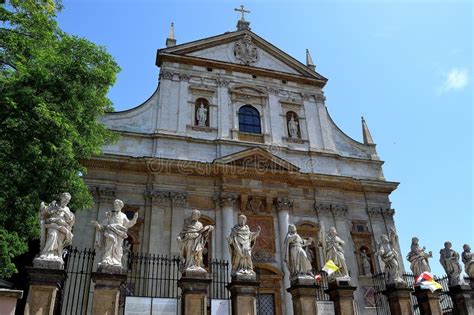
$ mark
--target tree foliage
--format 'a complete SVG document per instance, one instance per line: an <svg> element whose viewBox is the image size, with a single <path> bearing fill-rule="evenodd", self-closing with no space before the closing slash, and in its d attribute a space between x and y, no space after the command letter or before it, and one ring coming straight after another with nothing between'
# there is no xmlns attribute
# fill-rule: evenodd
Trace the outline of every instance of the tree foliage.
<svg viewBox="0 0 474 315"><path fill-rule="evenodd" d="M113 109L106 95L110 86L115 82L119 67L105 49L81 38L67 34L58 27L55 18L61 4L54 0L12 0L0 5L0 115L0 277L7 277L16 271L12 258L27 250L27 241L36 238L39 233L38 214L40 201L50 201L57 198L60 192L67 191L72 194L71 209L78 210L91 206L91 197L81 175L87 171L80 165L80 160L100 153L101 147L116 137L99 121L102 114Z"/></svg>

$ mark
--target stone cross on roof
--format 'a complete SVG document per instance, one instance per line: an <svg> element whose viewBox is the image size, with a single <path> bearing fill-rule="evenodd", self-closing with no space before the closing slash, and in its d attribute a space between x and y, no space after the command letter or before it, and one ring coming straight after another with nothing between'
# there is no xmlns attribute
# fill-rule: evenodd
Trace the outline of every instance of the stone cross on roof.
<svg viewBox="0 0 474 315"><path fill-rule="evenodd" d="M244 7L244 5L242 5L241 4L240 9L234 8L234 10L240 12L241 14L241 20L244 21L245 21L244 14L246 13L250 13L250 11L249 10L245 10Z"/></svg>

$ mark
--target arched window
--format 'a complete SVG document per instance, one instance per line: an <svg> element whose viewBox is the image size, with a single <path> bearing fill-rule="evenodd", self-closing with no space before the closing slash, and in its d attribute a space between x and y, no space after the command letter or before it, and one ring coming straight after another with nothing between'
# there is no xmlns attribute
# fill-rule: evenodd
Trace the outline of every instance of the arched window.
<svg viewBox="0 0 474 315"><path fill-rule="evenodd" d="M209 121L209 104L207 100L203 98L198 98L195 103L195 108L194 115L195 125L198 126L204 127L208 127L210 126Z"/></svg>
<svg viewBox="0 0 474 315"><path fill-rule="evenodd" d="M300 126L299 121L298 115L294 112L289 110L286 114L286 118L288 134L289 138L301 138Z"/></svg>
<svg viewBox="0 0 474 315"><path fill-rule="evenodd" d="M259 112L253 107L249 105L245 105L240 108L238 112L239 126L239 131L244 132L257 134L261 134L261 125Z"/></svg>

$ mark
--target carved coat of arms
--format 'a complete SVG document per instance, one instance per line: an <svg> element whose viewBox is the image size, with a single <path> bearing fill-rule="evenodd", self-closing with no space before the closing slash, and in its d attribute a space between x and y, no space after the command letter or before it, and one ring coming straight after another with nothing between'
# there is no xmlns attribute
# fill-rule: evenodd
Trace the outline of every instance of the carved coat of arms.
<svg viewBox="0 0 474 315"><path fill-rule="evenodd" d="M246 65L250 65L255 63L258 59L258 54L256 45L252 41L251 37L248 35L244 35L244 37L235 43L234 48L234 55L237 60Z"/></svg>

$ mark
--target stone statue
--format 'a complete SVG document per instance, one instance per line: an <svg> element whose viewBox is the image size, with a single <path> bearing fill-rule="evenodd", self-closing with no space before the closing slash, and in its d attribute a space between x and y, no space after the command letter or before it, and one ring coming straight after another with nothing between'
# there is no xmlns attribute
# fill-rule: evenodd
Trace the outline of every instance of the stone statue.
<svg viewBox="0 0 474 315"><path fill-rule="evenodd" d="M312 243L312 240L305 240L301 238L297 232L296 225L290 224L288 228L288 232L285 241L285 247L284 260L287 265L288 269L290 273L290 279L300 277L308 277L313 278L312 267L310 260L306 251L307 247Z"/></svg>
<svg viewBox="0 0 474 315"><path fill-rule="evenodd" d="M462 270L461 266L459 262L459 254L453 250L451 242L447 241L444 244L444 248L440 250L440 262L444 269L448 277L448 286L455 286L461 284L460 273L461 275Z"/></svg>
<svg viewBox="0 0 474 315"><path fill-rule="evenodd" d="M401 268L400 259L399 255L396 250L396 246L398 242L398 237L394 229L392 227L390 230L389 236L385 235L381 235L381 243L378 244L378 249L375 255L379 255L381 259L385 266L384 272L386 281L389 284L393 284L406 286L406 282L401 278Z"/></svg>
<svg viewBox="0 0 474 315"><path fill-rule="evenodd" d="M363 274L365 276L372 276L371 269L370 259L366 251L366 249L364 249L360 252L360 256Z"/></svg>
<svg viewBox="0 0 474 315"><path fill-rule="evenodd" d="M462 260L464 264L466 275L467 273L468 277L474 279L474 255L472 252L471 254L471 249L469 245L464 243L463 247Z"/></svg>
<svg viewBox="0 0 474 315"><path fill-rule="evenodd" d="M258 227L256 232L251 232L247 223L247 217L241 213L238 217L238 224L232 228L228 241L230 253L231 254L232 270L231 275L237 278L254 280L256 275L253 269L252 258L252 249L254 246L257 238L260 234L262 228Z"/></svg>
<svg viewBox="0 0 474 315"><path fill-rule="evenodd" d="M196 118L198 122L198 126L206 126L207 118L207 109L204 105L202 101L199 107L196 112Z"/></svg>
<svg viewBox="0 0 474 315"><path fill-rule="evenodd" d="M412 238L411 250L407 256L407 260L411 263L410 268L413 274L417 276L425 272L430 272L431 270L428 259L432 257L432 252L426 253L425 251L425 247L419 247L419 240L416 236Z"/></svg>
<svg viewBox="0 0 474 315"><path fill-rule="evenodd" d="M339 270L331 275L332 277L350 279L344 255L344 251L343 247L345 243L337 234L336 227L331 227L329 230L325 239L325 252L327 260L332 260L339 269Z"/></svg>
<svg viewBox="0 0 474 315"><path fill-rule="evenodd" d="M291 138L298 138L298 123L295 119L294 115L291 115L291 117L289 121L288 122L288 128L289 134Z"/></svg>
<svg viewBox="0 0 474 315"><path fill-rule="evenodd" d="M207 273L203 266L203 250L210 234L214 229L214 227L210 225L204 227L202 223L199 221L201 214L199 210L195 209L191 213L190 217L185 220L183 228L177 239L177 241L180 247L180 256L181 260L180 267L180 271L188 276L205 276Z"/></svg>
<svg viewBox="0 0 474 315"><path fill-rule="evenodd" d="M40 227L41 225L40 243L41 251L39 257L35 258L33 262L35 267L56 269L64 269L63 252L65 247L69 246L72 242L73 235L71 231L75 221L75 217L74 215L67 206L71 198L70 194L65 192L60 195L59 205L56 201L53 201L48 205L41 201L40 210Z"/></svg>
<svg viewBox="0 0 474 315"><path fill-rule="evenodd" d="M136 224L138 217L138 213L135 213L133 219L129 220L125 214L121 212L124 204L121 200L117 199L114 202L114 207L112 211L106 213L106 217L100 224L96 221L91 221L91 223L96 229L96 236L95 243L96 247L103 250L103 254L98 266L98 272L117 273L122 273L123 242L127 237L127 230Z"/></svg>

